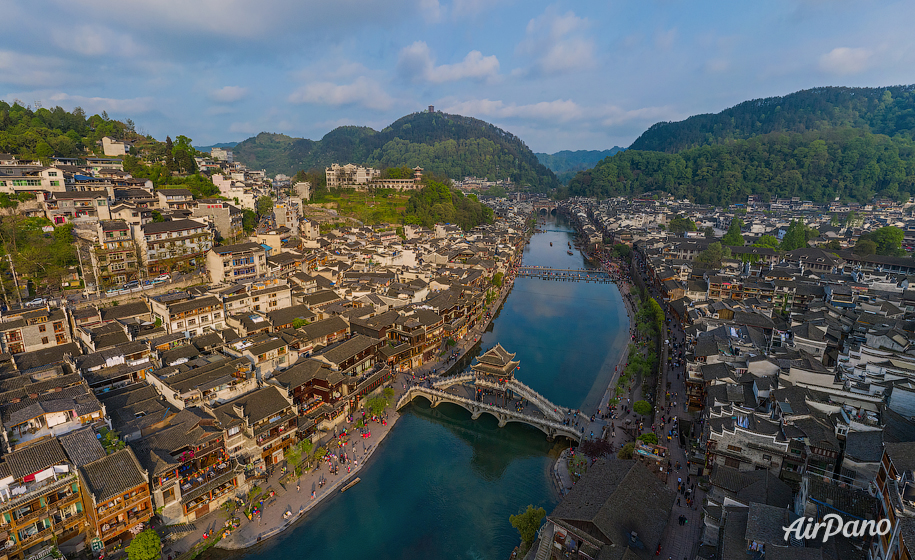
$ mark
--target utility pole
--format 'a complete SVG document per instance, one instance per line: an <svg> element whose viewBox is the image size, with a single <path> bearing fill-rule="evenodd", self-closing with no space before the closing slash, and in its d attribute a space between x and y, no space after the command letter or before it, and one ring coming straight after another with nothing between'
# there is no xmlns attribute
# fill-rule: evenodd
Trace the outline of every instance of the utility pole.
<svg viewBox="0 0 915 560"><path fill-rule="evenodd" d="M79 240L79 236L74 233L71 234L76 238L76 250L78 258L79 265L82 277L83 287L83 294L86 295L86 281L87 279L83 265L81 257L81 248Z"/></svg>
<svg viewBox="0 0 915 560"><path fill-rule="evenodd" d="M18 281L18 277L15 270L11 257L8 253L7 256L13 276L16 289L16 293L20 306L22 305L21 296L21 292Z"/></svg>

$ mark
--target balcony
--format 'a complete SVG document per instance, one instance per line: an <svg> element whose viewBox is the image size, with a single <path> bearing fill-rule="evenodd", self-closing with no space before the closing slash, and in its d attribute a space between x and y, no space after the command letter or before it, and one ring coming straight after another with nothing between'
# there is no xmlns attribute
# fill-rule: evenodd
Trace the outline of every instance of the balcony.
<svg viewBox="0 0 915 560"><path fill-rule="evenodd" d="M53 533L53 527L48 527L22 540L18 543L21 548L34 544L47 537L51 536Z"/></svg>
<svg viewBox="0 0 915 560"><path fill-rule="evenodd" d="M40 482L34 482L25 485L25 492L12 498L4 502L0 503L0 510L7 511L15 507L26 503L48 493L65 487L77 481L75 473L66 473L57 479L47 479ZM15 488L10 489L15 491Z"/></svg>

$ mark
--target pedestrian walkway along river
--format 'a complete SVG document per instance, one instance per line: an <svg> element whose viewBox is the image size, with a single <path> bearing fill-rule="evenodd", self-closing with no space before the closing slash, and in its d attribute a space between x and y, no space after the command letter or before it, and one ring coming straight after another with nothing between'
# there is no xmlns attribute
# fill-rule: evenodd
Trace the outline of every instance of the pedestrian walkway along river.
<svg viewBox="0 0 915 560"><path fill-rule="evenodd" d="M551 510L560 498L549 472L567 440L549 441L538 428L510 423L501 429L489 414L472 421L469 411L446 402L433 409L423 398L417 398L403 414L367 465L360 472L361 483L324 501L303 517L293 529L245 551L207 551L208 558L244 558L253 560L366 558L387 559L506 559L520 539L507 518L529 504ZM502 309L480 344L481 353L499 343L521 361L516 377L557 405L593 412L606 390L628 338L627 316L616 285L579 282L554 282L533 278L518 278ZM524 251L523 264L576 270L586 266L580 253L566 254L567 242L573 240L573 229L561 218L552 217L544 228L551 231L535 234Z"/></svg>

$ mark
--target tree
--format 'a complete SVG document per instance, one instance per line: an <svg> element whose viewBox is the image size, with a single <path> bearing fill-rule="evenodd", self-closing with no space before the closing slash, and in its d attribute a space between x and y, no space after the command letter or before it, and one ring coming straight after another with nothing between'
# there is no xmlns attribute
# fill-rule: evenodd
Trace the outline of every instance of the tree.
<svg viewBox="0 0 915 560"><path fill-rule="evenodd" d="M503 274L502 272L498 272L496 273L495 273L491 280L491 284L494 286L502 288L503 278Z"/></svg>
<svg viewBox="0 0 915 560"><path fill-rule="evenodd" d="M131 542L127 548L128 556L129 560L160 560L162 549L161 539L157 533L152 529L148 529L139 533Z"/></svg>
<svg viewBox="0 0 915 560"><path fill-rule="evenodd" d="M779 240L775 236L769 235L763 235L751 246L755 247L759 247L777 249L779 248L780 244Z"/></svg>
<svg viewBox="0 0 915 560"><path fill-rule="evenodd" d="M526 510L515 515L508 517L511 524L519 533L523 542L529 545L533 543L534 539L543 519L547 515L543 507L534 508L532 505L528 505Z"/></svg>
<svg viewBox="0 0 915 560"><path fill-rule="evenodd" d="M632 250L628 245L621 243L614 245L613 251L614 255L620 258L628 260L631 254Z"/></svg>
<svg viewBox="0 0 915 560"><path fill-rule="evenodd" d="M633 442L629 442L624 445L617 454L617 458L625 460L632 459L634 451L635 446Z"/></svg>
<svg viewBox="0 0 915 560"><path fill-rule="evenodd" d="M828 241L825 247L826 249L835 250L840 250L843 248L841 242L835 239Z"/></svg>
<svg viewBox="0 0 915 560"><path fill-rule="evenodd" d="M738 218L732 219L732 221L727 232L722 239L722 244L730 246L737 246L742 247L745 243L744 239L741 233L741 229L743 226L743 221Z"/></svg>
<svg viewBox="0 0 915 560"><path fill-rule="evenodd" d="M652 410L651 406L648 402L643 400L638 400L633 405L633 411L641 416L646 416L650 414Z"/></svg>
<svg viewBox="0 0 915 560"><path fill-rule="evenodd" d="M876 254L887 256L901 256L905 255L905 251L901 249L901 245L904 238L904 233L902 229L892 226L885 226L861 236L859 239L869 240L874 242L876 247Z"/></svg>
<svg viewBox="0 0 915 560"><path fill-rule="evenodd" d="M731 255L729 247L723 247L721 241L710 244L708 248L697 255L694 260L697 265L704 268L717 269L721 267L723 259L730 258Z"/></svg>
<svg viewBox="0 0 915 560"><path fill-rule="evenodd" d="M257 198L256 206L257 212L259 216L265 216L273 213L274 205L273 200L269 195L265 195Z"/></svg>
<svg viewBox="0 0 915 560"><path fill-rule="evenodd" d="M676 216L668 223L668 228L671 232L679 235L687 231L696 231L697 228L695 222L686 217Z"/></svg>
<svg viewBox="0 0 915 560"><path fill-rule="evenodd" d="M802 221L798 221L792 220L781 242L780 248L785 251L791 251L797 249L806 247L809 240L819 236L819 232L815 229L809 227Z"/></svg>
<svg viewBox="0 0 915 560"><path fill-rule="evenodd" d="M257 214L253 210L247 209L243 209L243 228L245 232L249 234L253 232L256 228L257 224Z"/></svg>
<svg viewBox="0 0 915 560"><path fill-rule="evenodd" d="M645 433L638 436L637 440L641 441L647 444L658 445L658 438L656 434L649 432L650 433Z"/></svg>
<svg viewBox="0 0 915 560"><path fill-rule="evenodd" d="M865 238L859 238L852 250L854 254L864 256L876 254L877 248L877 244L873 241L869 239Z"/></svg>
<svg viewBox="0 0 915 560"><path fill-rule="evenodd" d="M706 238L713 238L715 235L714 228L710 226L707 226L704 230L704 234Z"/></svg>
<svg viewBox="0 0 915 560"><path fill-rule="evenodd" d="M369 413L375 416L381 415L388 406L388 401L382 396L377 396L377 395L368 398L365 402L365 406Z"/></svg>

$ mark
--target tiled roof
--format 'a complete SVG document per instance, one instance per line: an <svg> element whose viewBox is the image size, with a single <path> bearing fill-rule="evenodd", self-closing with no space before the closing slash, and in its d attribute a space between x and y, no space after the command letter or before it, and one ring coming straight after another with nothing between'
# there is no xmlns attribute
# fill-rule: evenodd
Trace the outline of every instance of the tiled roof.
<svg viewBox="0 0 915 560"><path fill-rule="evenodd" d="M98 504L104 502L115 496L122 494L134 488L148 483L147 477L130 448L125 448L79 468L86 485Z"/></svg>
<svg viewBox="0 0 915 560"><path fill-rule="evenodd" d="M98 440L94 431L91 427L86 427L68 433L59 437L60 442L70 460L78 467L83 466L106 456L105 450Z"/></svg>

